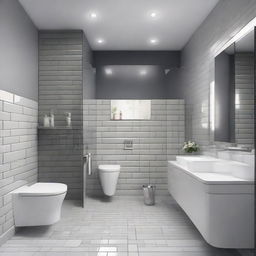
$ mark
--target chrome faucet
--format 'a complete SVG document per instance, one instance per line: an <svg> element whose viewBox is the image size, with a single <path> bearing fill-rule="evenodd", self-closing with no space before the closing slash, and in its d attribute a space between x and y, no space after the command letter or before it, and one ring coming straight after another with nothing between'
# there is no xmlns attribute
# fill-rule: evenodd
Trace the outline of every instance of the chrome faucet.
<svg viewBox="0 0 256 256"><path fill-rule="evenodd" d="M91 153L86 153L83 158L84 160L84 167L85 168L88 170L87 171L88 175L91 175L92 173L92 165L91 161L92 161L91 157ZM84 169L84 171L85 173L85 169Z"/></svg>
<svg viewBox="0 0 256 256"><path fill-rule="evenodd" d="M251 152L252 149L248 147L244 146L232 146L234 147L230 146L225 148L224 149L224 150L233 151L238 151L247 152Z"/></svg>

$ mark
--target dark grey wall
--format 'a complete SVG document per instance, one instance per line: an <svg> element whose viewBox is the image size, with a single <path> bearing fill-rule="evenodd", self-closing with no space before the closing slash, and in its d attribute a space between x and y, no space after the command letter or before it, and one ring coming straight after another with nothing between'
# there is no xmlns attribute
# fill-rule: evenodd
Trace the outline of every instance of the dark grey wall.
<svg viewBox="0 0 256 256"><path fill-rule="evenodd" d="M86 99L95 99L96 95L96 87L95 74L95 70L92 66L92 61L93 55L88 41L85 35L83 37L83 98Z"/></svg>
<svg viewBox="0 0 256 256"><path fill-rule="evenodd" d="M98 66L111 65L158 65L166 67L180 67L180 51L93 51L93 66L97 68Z"/></svg>
<svg viewBox="0 0 256 256"><path fill-rule="evenodd" d="M38 95L38 47L37 30L31 20L17 0L0 0L0 36L1 34L0 43L0 89L8 91L37 101Z"/></svg>
<svg viewBox="0 0 256 256"><path fill-rule="evenodd" d="M173 68L167 73L166 78L165 87L166 85L166 96L164 96L168 99L184 99L184 93L182 90L180 76L180 68Z"/></svg>
<svg viewBox="0 0 256 256"><path fill-rule="evenodd" d="M96 81L97 86L96 91L96 95L97 99L163 99L166 97L165 92L165 76L164 69L159 66L130 65L106 66L111 69L113 73L110 75L106 74L104 66L100 66L97 70ZM143 71L147 73L143 75L139 73Z"/></svg>
<svg viewBox="0 0 256 256"><path fill-rule="evenodd" d="M102 51L100 52L94 52L93 64L96 68L96 98L99 99L156 99L177 98L181 98L179 92L179 86L178 71L180 64L180 52L176 51L108 51L110 52ZM114 74L107 75L104 68L111 68ZM173 69L167 76L165 73L165 69ZM146 75L140 75L140 70L146 70Z"/></svg>

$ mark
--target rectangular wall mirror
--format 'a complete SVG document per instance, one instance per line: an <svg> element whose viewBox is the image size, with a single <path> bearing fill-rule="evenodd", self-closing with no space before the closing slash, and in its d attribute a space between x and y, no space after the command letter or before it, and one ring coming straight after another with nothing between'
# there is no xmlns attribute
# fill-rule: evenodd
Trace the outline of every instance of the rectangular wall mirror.
<svg viewBox="0 0 256 256"><path fill-rule="evenodd" d="M151 116L151 100L111 100L111 120L150 120Z"/></svg>
<svg viewBox="0 0 256 256"><path fill-rule="evenodd" d="M254 147L254 29L236 41L221 52L215 59L215 64L214 109L214 139L215 141L236 143L250 147Z"/></svg>

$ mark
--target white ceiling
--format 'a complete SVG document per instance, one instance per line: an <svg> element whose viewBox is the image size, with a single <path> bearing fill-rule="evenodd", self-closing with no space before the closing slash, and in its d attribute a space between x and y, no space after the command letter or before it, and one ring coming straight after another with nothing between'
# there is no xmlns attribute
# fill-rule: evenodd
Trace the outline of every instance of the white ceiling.
<svg viewBox="0 0 256 256"><path fill-rule="evenodd" d="M239 40L235 42L235 46L236 52L254 52L254 30L252 30L252 31Z"/></svg>
<svg viewBox="0 0 256 256"><path fill-rule="evenodd" d="M252 30L248 32L249 33L245 35L241 38L236 41L224 50L227 54L233 55L234 53L245 52L254 52L254 29L252 29Z"/></svg>
<svg viewBox="0 0 256 256"><path fill-rule="evenodd" d="M219 0L19 0L35 24L40 29L83 29L93 50L181 50L194 32L215 6ZM89 17L93 13L97 14L96 18ZM101 44L97 42L100 38L104 41ZM157 41L150 44L150 39L154 39ZM156 16L152 18L151 15L154 12Z"/></svg>

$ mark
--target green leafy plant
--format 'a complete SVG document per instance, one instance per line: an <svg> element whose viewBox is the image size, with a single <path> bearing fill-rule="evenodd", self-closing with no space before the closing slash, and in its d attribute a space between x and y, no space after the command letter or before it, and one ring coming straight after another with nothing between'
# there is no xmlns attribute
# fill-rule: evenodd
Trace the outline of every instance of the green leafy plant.
<svg viewBox="0 0 256 256"><path fill-rule="evenodd" d="M196 145L196 143L192 141L187 141L189 142L184 142L183 148L182 149L187 153L189 153L198 152L200 149L198 145L197 143Z"/></svg>
<svg viewBox="0 0 256 256"><path fill-rule="evenodd" d="M112 115L111 119L113 120L117 119L116 118L117 107L112 107L111 111Z"/></svg>
<svg viewBox="0 0 256 256"><path fill-rule="evenodd" d="M117 107L113 107L111 111L113 113L111 114L116 114L117 110Z"/></svg>

